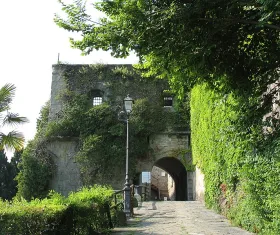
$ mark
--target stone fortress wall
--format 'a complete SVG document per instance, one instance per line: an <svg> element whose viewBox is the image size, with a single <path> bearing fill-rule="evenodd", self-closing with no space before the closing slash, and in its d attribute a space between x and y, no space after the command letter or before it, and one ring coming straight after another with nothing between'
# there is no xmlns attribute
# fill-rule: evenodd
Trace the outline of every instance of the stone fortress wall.
<svg viewBox="0 0 280 235"><path fill-rule="evenodd" d="M77 138L58 138L49 143L48 148L56 157L53 159L56 166L56 173L49 187L65 195L72 191L79 189L82 185L81 177L79 167L75 160L75 156L78 151L78 142ZM163 158L172 158L176 149L190 149L190 132L186 128L185 130L170 130L150 136L150 146L154 154L151 158L142 160L137 163L137 172L148 171L152 171L153 166ZM66 82L64 78L66 71L70 68L75 71L90 65L53 65L50 112L49 116L49 120L55 120L59 115L63 108L63 103L59 98L60 94L67 86ZM143 82L139 85L142 89L137 92L137 79L124 84L125 88L125 93L133 94L135 99L148 96L148 98L155 97L159 99L163 89L169 88L163 80L156 83ZM71 88L74 92L81 93L86 89L93 90L99 90L102 92L103 100L106 101L110 98L111 93L106 81L96 80L96 76L88 77L88 84L79 84L79 81L74 81ZM201 193L196 194L196 186L197 188L196 178L200 178L201 173L187 172L185 179L187 185L182 189L187 195L186 200L195 200L198 194L201 199ZM120 169L111 180L110 182L105 182L112 185L115 189L119 189L123 187L125 175L125 169ZM183 163L191 160L191 154L186 154L177 160ZM121 103L126 94L122 93L115 97L117 102ZM203 188L203 182L199 181L199 189ZM171 190L172 181L169 180L168 186ZM167 196L174 199L174 192ZM171 107L164 107L169 111L173 111ZM117 65L105 65L109 67L117 67ZM129 89L134 86L134 91L129 92ZM122 65L126 67L131 68L131 65ZM147 87L142 87L145 83Z"/></svg>

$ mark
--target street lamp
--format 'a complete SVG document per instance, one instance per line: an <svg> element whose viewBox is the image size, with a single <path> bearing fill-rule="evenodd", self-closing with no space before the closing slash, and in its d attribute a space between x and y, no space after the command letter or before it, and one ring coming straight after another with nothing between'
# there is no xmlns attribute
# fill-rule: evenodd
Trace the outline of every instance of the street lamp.
<svg viewBox="0 0 280 235"><path fill-rule="evenodd" d="M126 146L126 169L124 193L124 211L127 217L128 215L128 218L131 214L131 196L129 179L128 172L128 161L129 143L129 117L132 110L133 99L129 97L129 95L127 95L127 96L124 100L124 106L126 114L127 133Z"/></svg>

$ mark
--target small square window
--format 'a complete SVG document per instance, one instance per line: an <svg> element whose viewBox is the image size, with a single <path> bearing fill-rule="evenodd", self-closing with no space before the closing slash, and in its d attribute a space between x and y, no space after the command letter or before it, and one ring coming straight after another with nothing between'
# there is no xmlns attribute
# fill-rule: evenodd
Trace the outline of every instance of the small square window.
<svg viewBox="0 0 280 235"><path fill-rule="evenodd" d="M93 100L93 106L96 106L102 104L102 97L94 97Z"/></svg>
<svg viewBox="0 0 280 235"><path fill-rule="evenodd" d="M169 96L168 97L164 97L164 107L172 107L173 105L173 98Z"/></svg>
<svg viewBox="0 0 280 235"><path fill-rule="evenodd" d="M151 183L151 173L149 172L142 172L142 183Z"/></svg>

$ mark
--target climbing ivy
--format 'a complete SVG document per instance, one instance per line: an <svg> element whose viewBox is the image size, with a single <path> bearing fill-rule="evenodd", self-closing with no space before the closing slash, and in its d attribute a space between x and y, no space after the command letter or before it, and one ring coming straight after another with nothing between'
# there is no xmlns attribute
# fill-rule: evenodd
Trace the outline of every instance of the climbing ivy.
<svg viewBox="0 0 280 235"><path fill-rule="evenodd" d="M279 146L280 140L277 136L277 129L273 134L265 133L264 128L265 124L257 119L262 119L262 116L256 116L253 120L249 120L243 117L250 109L249 102L233 93L225 95L220 93L216 90L211 89L205 84L195 86L191 93L191 119L192 141L192 149L194 162L202 169L205 177L205 201L208 206L224 213L235 223L254 232L261 234L279 234L280 230L279 217L280 219L279 206L280 190L279 177L280 169Z"/></svg>
<svg viewBox="0 0 280 235"><path fill-rule="evenodd" d="M106 179L111 179L114 169L124 169L125 158L126 124L118 119L118 111L107 103L89 108L87 104L87 97L83 95L75 95L69 102L63 111L63 115L57 121L50 122L45 135L50 138L53 136L70 137L79 137L81 146L76 158L81 167L82 176L85 184L92 184L98 182L106 182ZM131 175L133 175L135 168L136 158L144 159L150 157L149 145L148 140L148 136L164 129L169 121L172 117L173 113L164 114L164 109L153 104L146 99L139 99L135 101L132 113L130 117L130 163Z"/></svg>
<svg viewBox="0 0 280 235"><path fill-rule="evenodd" d="M129 91L133 96L135 100L132 114L129 118L130 126L130 175L134 176L137 160L135 159L143 159L152 157L152 153L149 147L149 136L153 134L164 130L168 128L174 128L180 125L186 126L184 118L187 116L184 112L167 112L162 108L163 96L167 91L168 86L165 81L151 80L142 77L130 66L112 66L90 65L88 66L83 66L78 69L73 66L66 66L65 75L65 79L67 86L67 90L60 96L65 100L66 105L63 111L63 116L50 125L46 135L51 136L76 136L80 138L81 146L76 158L80 165L83 178L85 184L91 184L97 182L106 182L113 177L113 172L120 172L116 169L124 169L125 157L126 123L122 121L124 117L118 116L123 107L123 99ZM89 101L93 91L96 87L101 88L106 95L107 98L103 104L98 106L91 106ZM181 104L177 102L178 108ZM164 89L165 93L161 93Z"/></svg>
<svg viewBox="0 0 280 235"><path fill-rule="evenodd" d="M126 126L125 117L118 115L123 109L123 100L129 92L135 101L132 112L129 118L130 132L129 142L130 148L129 159L130 163L129 174L133 177L135 173L137 160L152 158L153 154L149 146L149 136L169 128L177 128L181 126L187 127L186 120L189 115L180 108L184 105L177 100L176 109L181 112L166 111L163 107L163 91L169 92L167 81L154 80L141 77L131 66L89 65L67 65L59 64L58 67L63 73L66 86L56 98L61 100L63 104L63 109L48 121L49 107L43 107L37 126L37 134L35 140L29 143L23 156L22 173L18 178L20 186L19 195L27 198L44 196L54 169L49 153L45 147L51 140L58 137L63 138L76 138L79 143L79 150L74 158L80 166L82 178L84 185L91 185L95 183L109 183L114 177L115 172L119 173L125 169L125 158ZM96 90L102 90L104 97L102 105L92 106L92 98ZM36 191L35 184L40 186Z"/></svg>
<svg viewBox="0 0 280 235"><path fill-rule="evenodd" d="M52 156L50 152L47 148L48 139L45 135L46 129L48 125L49 105L49 101L42 107L39 118L37 120L37 133L34 139L28 143L22 154L22 160L19 164L20 171L16 179L18 182L18 190L17 197L19 198L23 197L27 200L31 200L33 197L38 198L44 198L48 192L49 182L54 173L55 167L53 163Z"/></svg>

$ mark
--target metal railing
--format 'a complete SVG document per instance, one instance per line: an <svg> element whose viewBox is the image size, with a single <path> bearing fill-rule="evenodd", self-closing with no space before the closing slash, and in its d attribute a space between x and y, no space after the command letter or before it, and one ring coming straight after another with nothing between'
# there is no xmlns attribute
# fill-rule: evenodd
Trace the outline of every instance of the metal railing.
<svg viewBox="0 0 280 235"><path fill-rule="evenodd" d="M112 203L108 202L105 206L105 209L108 221L109 227L112 228L114 227L112 219L111 211L114 210L115 210L116 214L118 212L116 211L123 210L124 206L123 201L123 196L118 196L123 194L123 190L114 190L114 192L111 199L113 202L113 205L111 205Z"/></svg>
<svg viewBox="0 0 280 235"><path fill-rule="evenodd" d="M124 189L120 189L122 190L114 190L114 192L111 199L111 202L108 202L105 206L105 211L107 216L109 227L112 228L114 227L111 212L115 210L115 214L119 211L123 211L124 209ZM149 192L149 189L148 184L140 185L133 185L133 183L130 187L131 196L130 205L130 213L132 217L134 214L133 210L134 206L134 194L136 193L140 195L142 201L146 201L148 198L147 196Z"/></svg>
<svg viewBox="0 0 280 235"><path fill-rule="evenodd" d="M123 211L124 209L124 189L120 189L122 190L114 190L114 192L112 196L112 206L109 206L109 202L106 211L108 219L109 224L112 229L113 225L111 214L111 210L119 211ZM143 201L147 201L148 200L149 188L148 184L140 185L133 185L133 183L130 187L131 191L130 189L131 194L130 207L131 216L135 215L134 214L133 210L134 204L134 194L137 193L141 196L141 200Z"/></svg>
<svg viewBox="0 0 280 235"><path fill-rule="evenodd" d="M136 193L141 196L141 201L147 201L149 200L148 195L149 197L150 189L149 184L145 183L146 184L138 185L134 185L134 194Z"/></svg>

